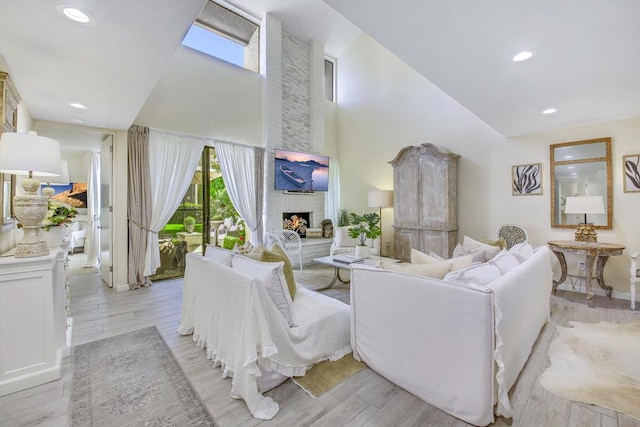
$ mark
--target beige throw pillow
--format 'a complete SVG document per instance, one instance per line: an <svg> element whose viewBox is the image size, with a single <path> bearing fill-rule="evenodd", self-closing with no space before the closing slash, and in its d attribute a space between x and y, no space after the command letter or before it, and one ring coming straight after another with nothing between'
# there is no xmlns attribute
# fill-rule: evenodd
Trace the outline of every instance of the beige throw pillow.
<svg viewBox="0 0 640 427"><path fill-rule="evenodd" d="M497 246L490 245L473 239L468 236L464 236L463 245L464 248L471 253L476 252L483 250L485 251L485 261L493 258L500 252L501 248Z"/></svg>
<svg viewBox="0 0 640 427"><path fill-rule="evenodd" d="M449 271L450 265L443 263L417 264L398 263L383 261L382 264L382 268L386 270L421 276L424 276L438 279L442 279Z"/></svg>
<svg viewBox="0 0 640 427"><path fill-rule="evenodd" d="M292 301L294 299L296 294L297 288L294 275L292 266L286 252L277 244L273 246L271 251L264 249L260 260L264 262L284 262L284 273Z"/></svg>
<svg viewBox="0 0 640 427"><path fill-rule="evenodd" d="M453 271L469 267L473 264L473 255L466 255L454 258L448 260L440 259L433 257L415 249L411 249L411 264L419 264L442 263L449 265L451 271Z"/></svg>

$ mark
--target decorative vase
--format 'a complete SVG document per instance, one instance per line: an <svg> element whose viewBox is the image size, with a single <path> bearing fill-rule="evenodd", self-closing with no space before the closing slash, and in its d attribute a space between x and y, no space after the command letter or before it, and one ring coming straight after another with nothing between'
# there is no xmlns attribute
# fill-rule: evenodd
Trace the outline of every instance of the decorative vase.
<svg viewBox="0 0 640 427"><path fill-rule="evenodd" d="M357 257L366 258L364 259L369 258L370 254L370 250L369 246L365 246L357 245L355 250L355 254Z"/></svg>

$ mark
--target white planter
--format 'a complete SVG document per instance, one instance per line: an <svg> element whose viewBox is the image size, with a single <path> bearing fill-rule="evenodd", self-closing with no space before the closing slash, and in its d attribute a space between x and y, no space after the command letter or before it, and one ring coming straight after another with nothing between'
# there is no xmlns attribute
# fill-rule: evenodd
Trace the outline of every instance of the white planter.
<svg viewBox="0 0 640 427"><path fill-rule="evenodd" d="M355 254L357 257L366 258L364 259L369 258L370 254L370 247L368 246L363 246L357 245L355 248Z"/></svg>
<svg viewBox="0 0 640 427"><path fill-rule="evenodd" d="M65 237L68 235L69 229L67 226L54 226L56 227L51 227L48 231L44 229L40 229L40 236L46 243L48 247L56 247L60 246Z"/></svg>

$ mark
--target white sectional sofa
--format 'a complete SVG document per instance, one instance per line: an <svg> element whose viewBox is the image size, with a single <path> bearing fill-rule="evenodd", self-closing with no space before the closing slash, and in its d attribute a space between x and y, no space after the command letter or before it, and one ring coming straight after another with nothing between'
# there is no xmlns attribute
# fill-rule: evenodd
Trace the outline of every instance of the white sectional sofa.
<svg viewBox="0 0 640 427"><path fill-rule="evenodd" d="M507 392L514 384L528 357L541 329L549 317L553 259L551 251L545 246L536 249L515 267L483 286L437 279L378 269L356 268L352 269L351 294L351 344L355 358L363 361L373 370L421 399L462 420L480 426L492 423L495 415L511 417L512 412Z"/></svg>
<svg viewBox="0 0 640 427"><path fill-rule="evenodd" d="M282 263L261 263L218 248L208 247L205 256L198 254L187 254L184 281L182 315L178 333L185 335L192 334L197 345L206 349L207 357L213 361L214 367L221 366L223 377L231 377L231 397L244 399L252 415L260 419L272 419L279 410L278 404L262 394L292 376L302 376L313 365L325 359L336 360L351 352L349 340L349 306L337 300L298 285L293 300L288 294L287 285L266 286L264 270L269 269L268 264L274 265L278 276L282 279Z"/></svg>

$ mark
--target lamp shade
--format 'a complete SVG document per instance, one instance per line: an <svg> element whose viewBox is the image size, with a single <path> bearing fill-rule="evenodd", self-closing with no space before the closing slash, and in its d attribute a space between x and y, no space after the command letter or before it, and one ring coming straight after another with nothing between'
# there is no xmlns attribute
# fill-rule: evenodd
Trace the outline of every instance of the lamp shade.
<svg viewBox="0 0 640 427"><path fill-rule="evenodd" d="M393 191L387 190L370 190L368 193L368 207L382 208L393 207Z"/></svg>
<svg viewBox="0 0 640 427"><path fill-rule="evenodd" d="M61 167L61 161L60 146L59 142L53 139L32 134L8 132L2 134L0 138L0 172L12 174L25 175L31 172L35 175L42 176L59 176L62 174Z"/></svg>
<svg viewBox="0 0 640 427"><path fill-rule="evenodd" d="M34 178L38 179L39 181L44 182L50 185L69 185L70 183L68 167L68 162L64 160L61 163L61 169L62 173L59 177L50 176L46 176L34 175Z"/></svg>
<svg viewBox="0 0 640 427"><path fill-rule="evenodd" d="M567 197L565 213L572 214L605 214L602 198L601 196L579 196L577 197Z"/></svg>

